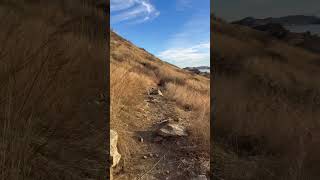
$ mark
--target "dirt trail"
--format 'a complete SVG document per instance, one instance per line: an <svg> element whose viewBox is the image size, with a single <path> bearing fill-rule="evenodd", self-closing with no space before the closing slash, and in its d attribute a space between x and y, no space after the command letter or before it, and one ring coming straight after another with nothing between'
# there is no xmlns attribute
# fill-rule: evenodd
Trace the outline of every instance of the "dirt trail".
<svg viewBox="0 0 320 180"><path fill-rule="evenodd" d="M145 103L143 107L139 107L141 111L137 113L134 121L135 130L133 138L136 138L136 141L139 151L128 160L122 164L123 169L119 170L115 178L118 180L126 179L131 180L135 179L140 180L178 180L180 179L187 180L202 174L205 174L209 167L209 158L202 155L198 152L196 146L186 137L163 138L161 141L155 132L163 125L162 121L168 120L173 122L178 121L187 128L190 121L189 114L191 113L178 107L175 102L167 98L166 95L162 96L158 95L148 95L146 94L144 99Z"/></svg>

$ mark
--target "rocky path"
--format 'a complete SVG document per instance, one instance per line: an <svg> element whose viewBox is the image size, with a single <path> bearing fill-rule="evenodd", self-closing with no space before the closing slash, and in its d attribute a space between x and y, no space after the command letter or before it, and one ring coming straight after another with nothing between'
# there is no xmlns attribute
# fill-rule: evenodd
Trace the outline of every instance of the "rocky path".
<svg viewBox="0 0 320 180"><path fill-rule="evenodd" d="M209 159L204 157L197 151L197 147L188 140L188 131L184 129L191 122L187 112L177 107L177 105L160 92L160 94L156 92L157 93L149 93L145 95L145 103L140 112L136 114L136 124L138 131L133 132L139 150L129 161L124 162L123 169L113 179L148 180L171 180L206 179L204 175L209 171Z"/></svg>

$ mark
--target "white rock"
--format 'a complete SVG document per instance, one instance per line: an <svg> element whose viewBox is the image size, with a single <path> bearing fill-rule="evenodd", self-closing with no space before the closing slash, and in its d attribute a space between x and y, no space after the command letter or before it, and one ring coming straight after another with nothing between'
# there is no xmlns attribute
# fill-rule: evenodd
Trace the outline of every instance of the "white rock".
<svg viewBox="0 0 320 180"><path fill-rule="evenodd" d="M110 170L110 180L113 180L113 171L111 167Z"/></svg>
<svg viewBox="0 0 320 180"><path fill-rule="evenodd" d="M140 136L139 135L139 140L140 142L144 142L144 139Z"/></svg>
<svg viewBox="0 0 320 180"><path fill-rule="evenodd" d="M184 126L177 124L169 123L167 124L158 130L158 134L164 137L173 137L186 136L188 135L186 131L186 128Z"/></svg>
<svg viewBox="0 0 320 180"><path fill-rule="evenodd" d="M163 96L162 92L158 89L158 94L161 96Z"/></svg>
<svg viewBox="0 0 320 180"><path fill-rule="evenodd" d="M110 167L115 167L119 162L121 158L121 156L118 151L117 147L118 137L118 133L115 131L111 129L110 132L110 155L112 159L112 166Z"/></svg>
<svg viewBox="0 0 320 180"><path fill-rule="evenodd" d="M192 178L192 180L207 180L207 177L204 175L199 175L196 177Z"/></svg>

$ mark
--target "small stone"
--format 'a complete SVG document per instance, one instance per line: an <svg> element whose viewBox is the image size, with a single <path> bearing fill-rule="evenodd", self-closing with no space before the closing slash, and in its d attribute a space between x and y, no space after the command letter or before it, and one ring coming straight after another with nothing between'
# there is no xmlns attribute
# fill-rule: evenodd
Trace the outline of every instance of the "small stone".
<svg viewBox="0 0 320 180"><path fill-rule="evenodd" d="M210 172L210 161L201 161L200 164L201 174L206 174L209 170Z"/></svg>
<svg viewBox="0 0 320 180"><path fill-rule="evenodd" d="M144 139L140 136L139 135L139 140L140 142L144 142Z"/></svg>
<svg viewBox="0 0 320 180"><path fill-rule="evenodd" d="M186 131L186 128L184 126L177 124L170 123L166 125L158 130L158 134L161 136L166 137L177 137L186 136L188 135Z"/></svg>
<svg viewBox="0 0 320 180"><path fill-rule="evenodd" d="M163 94L160 89L156 88L152 88L148 90L148 95L158 95L163 96Z"/></svg>
<svg viewBox="0 0 320 180"><path fill-rule="evenodd" d="M96 103L94 104L100 105L101 103L97 100L93 101Z"/></svg>
<svg viewBox="0 0 320 180"><path fill-rule="evenodd" d="M110 168L110 180L113 180L113 168Z"/></svg>
<svg viewBox="0 0 320 180"><path fill-rule="evenodd" d="M170 120L167 119L157 122L157 124L164 124L170 122L168 121Z"/></svg>
<svg viewBox="0 0 320 180"><path fill-rule="evenodd" d="M110 132L110 154L112 161L112 167L115 167L119 162L121 158L121 156L118 151L117 147L118 137L118 133L115 131L111 129Z"/></svg>
<svg viewBox="0 0 320 180"><path fill-rule="evenodd" d="M151 153L148 155L151 157L153 157L153 154Z"/></svg>
<svg viewBox="0 0 320 180"><path fill-rule="evenodd" d="M158 94L161 96L163 96L162 92L158 89Z"/></svg>
<svg viewBox="0 0 320 180"><path fill-rule="evenodd" d="M144 160L145 159L149 158L147 156L143 156Z"/></svg>
<svg viewBox="0 0 320 180"><path fill-rule="evenodd" d="M166 172L168 175L170 173L168 169Z"/></svg>

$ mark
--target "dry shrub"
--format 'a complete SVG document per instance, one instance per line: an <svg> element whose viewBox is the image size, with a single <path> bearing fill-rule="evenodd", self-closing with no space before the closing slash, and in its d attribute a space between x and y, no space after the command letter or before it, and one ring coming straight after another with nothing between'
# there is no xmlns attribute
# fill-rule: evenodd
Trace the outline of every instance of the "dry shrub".
<svg viewBox="0 0 320 180"><path fill-rule="evenodd" d="M115 116L119 114L121 107L128 106L136 106L141 103L141 95L146 92L147 88L151 86L152 80L148 77L142 74L137 74L136 72L132 72L132 68L129 66L125 66L125 65L117 67L113 64L111 64L110 79L111 80L110 84L111 114Z"/></svg>
<svg viewBox="0 0 320 180"><path fill-rule="evenodd" d="M254 42L248 41L250 42L245 42L234 37L228 36L224 34L216 33L216 35L214 38L214 43L213 41L214 49L213 47L214 52L218 52L220 56L224 57L228 57L230 59L237 59L251 55L254 53L258 54L261 53L261 49L262 45L259 43L254 41Z"/></svg>
<svg viewBox="0 0 320 180"><path fill-rule="evenodd" d="M169 83L166 84L166 88L168 96L175 100L180 105L186 108L190 108L193 110L205 109L203 108L206 107L209 103L209 94L204 94L187 86L181 86L181 85L169 82Z"/></svg>
<svg viewBox="0 0 320 180"><path fill-rule="evenodd" d="M208 93L208 92L210 89L210 82L207 80L205 80L201 81L197 79L197 80L192 79L188 79L187 81L186 79L186 85L191 88L192 88L196 91L198 92L198 91L202 93Z"/></svg>
<svg viewBox="0 0 320 180"><path fill-rule="evenodd" d="M201 93L201 91L197 90L193 87L190 87L186 85L181 85L170 82L166 84L166 95L171 99L175 100L177 104L185 108L185 109L192 110L192 114L191 117L192 121L190 123L190 129L192 134L192 138L199 146L201 148L207 152L209 151L210 143L210 100L209 89L204 90L207 93ZM194 84L200 85L194 82L192 83L189 81L190 84L194 86Z"/></svg>
<svg viewBox="0 0 320 180"><path fill-rule="evenodd" d="M159 65L157 71L155 72L157 77L157 81L162 85L165 85L165 83L171 82L182 85L186 82L184 81L190 77L184 73L177 71L177 69L172 66L166 65Z"/></svg>
<svg viewBox="0 0 320 180"><path fill-rule="evenodd" d="M210 113L209 108L210 110L209 104L207 104L203 106L204 109L200 111L195 111L193 115L191 116L192 118L192 120L189 128L191 132L191 138L198 146L198 150L207 153L210 151L210 144L211 140L210 133Z"/></svg>
<svg viewBox="0 0 320 180"><path fill-rule="evenodd" d="M256 42L263 43L269 42L270 38L270 36L267 36L267 33L263 33L263 32L251 29L251 28L239 25L229 24L227 22L221 21L211 21L212 25L211 27L212 27L211 31L214 31L215 34L222 33L228 36L233 37L242 41L252 42ZM217 37L213 36L213 39Z"/></svg>
<svg viewBox="0 0 320 180"><path fill-rule="evenodd" d="M308 66L309 69L308 63L306 63L309 59L313 59L318 57L318 55L299 47L290 46L285 43L281 42L279 42L272 44L272 46L270 48L272 51L282 55L286 58L291 65Z"/></svg>
<svg viewBox="0 0 320 180"><path fill-rule="evenodd" d="M125 47L119 47L119 49L115 51L116 50L111 50L113 59L114 59L121 62L124 61L128 62L126 63L131 63L135 61L137 57L132 53L131 54L130 50Z"/></svg>
<svg viewBox="0 0 320 180"><path fill-rule="evenodd" d="M134 135L132 131L133 130L129 130L127 124L130 123L130 116L136 113L138 108L144 103L144 99L143 94L148 91L146 90L150 87L154 86L154 82L147 76L143 74L138 74L130 65L126 64L119 64L111 63L110 80L110 98L111 102L110 106L111 110L111 128L116 129L120 137L130 137ZM119 148L124 159L129 159L133 153L138 151L136 143L134 139L128 138L119 138Z"/></svg>
<svg viewBox="0 0 320 180"><path fill-rule="evenodd" d="M235 152L240 153L244 150L255 151L250 153L257 155L270 154L281 154L282 158L277 159L277 162L282 169L279 175L284 176L290 175L290 178L298 177L290 172L291 167L296 169L292 172L300 172L299 175L309 173L309 170L304 170L314 162L310 159L319 159L319 156L313 152L320 148L315 145L318 140L311 141L310 137L306 135L311 133L314 138L315 133L308 130L311 128L320 129L313 116L320 113L310 111L303 105L294 105L287 99L281 96L272 96L258 92L253 92L245 86L247 82L245 82L243 76L236 79L218 77L215 82L215 95L217 98L217 103L216 122L213 127L216 139L223 138L225 143L230 144ZM245 144L250 144L248 149L242 149L247 148ZM236 144L234 139L238 139Z"/></svg>

